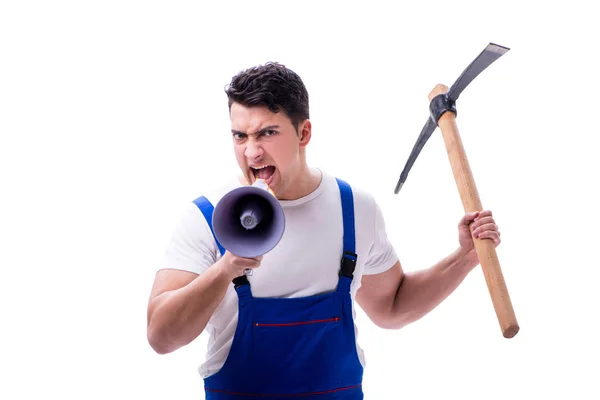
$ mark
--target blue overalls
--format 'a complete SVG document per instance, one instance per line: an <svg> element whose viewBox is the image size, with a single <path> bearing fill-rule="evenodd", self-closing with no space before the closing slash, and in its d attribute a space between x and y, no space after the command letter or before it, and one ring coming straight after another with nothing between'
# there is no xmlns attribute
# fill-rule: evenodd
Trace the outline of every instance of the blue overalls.
<svg viewBox="0 0 600 400"><path fill-rule="evenodd" d="M354 207L352 190L346 182L337 179L341 197L343 218L343 248L337 289L329 293L297 298L254 298L246 275L234 279L233 283L238 296L238 321L230 352L223 367L216 373L204 379L206 400L219 400L248 399L262 397L274 400L297 398L308 400L328 400L333 399L356 400L363 399L362 385L363 369L357 354L350 289L357 257L355 249ZM194 201L203 213L212 231L212 205L204 196ZM220 251L223 255L225 250L217 241Z"/></svg>

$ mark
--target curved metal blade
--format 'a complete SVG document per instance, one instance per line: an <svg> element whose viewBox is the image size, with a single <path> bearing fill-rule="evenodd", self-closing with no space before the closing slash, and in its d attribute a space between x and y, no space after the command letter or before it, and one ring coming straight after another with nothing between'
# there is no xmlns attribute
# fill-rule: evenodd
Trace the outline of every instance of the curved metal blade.
<svg viewBox="0 0 600 400"><path fill-rule="evenodd" d="M509 50L509 48L492 43L489 43L486 47L468 66L454 83L448 91L448 95L450 99L456 101L464 89L482 72L490 65Z"/></svg>
<svg viewBox="0 0 600 400"><path fill-rule="evenodd" d="M409 172L413 165L416 159L420 153L423 147L436 128L436 123L430 117L425 124L414 146L407 162L402 172L395 188L394 193L397 194L406 180Z"/></svg>
<svg viewBox="0 0 600 400"><path fill-rule="evenodd" d="M450 88L447 94L450 100L456 101L464 89L483 71L490 65L510 49L490 42L486 47L468 66ZM425 144L437 127L437 122L430 116L424 126L414 146L397 183L394 193L397 194L400 190L407 178L408 174Z"/></svg>

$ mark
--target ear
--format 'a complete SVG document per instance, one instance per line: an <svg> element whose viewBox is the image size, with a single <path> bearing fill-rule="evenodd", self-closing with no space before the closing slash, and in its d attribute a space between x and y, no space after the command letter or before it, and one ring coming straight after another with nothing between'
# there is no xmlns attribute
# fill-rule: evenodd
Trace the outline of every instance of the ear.
<svg viewBox="0 0 600 400"><path fill-rule="evenodd" d="M311 138L311 129L312 129L310 120L306 119L308 120L303 121L298 127L298 131L299 143L300 147L305 147L309 142Z"/></svg>

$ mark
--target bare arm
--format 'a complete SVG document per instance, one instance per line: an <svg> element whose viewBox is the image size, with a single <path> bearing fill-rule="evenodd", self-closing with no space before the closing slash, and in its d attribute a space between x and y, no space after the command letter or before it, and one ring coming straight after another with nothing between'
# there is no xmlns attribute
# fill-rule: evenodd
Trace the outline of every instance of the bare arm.
<svg viewBox="0 0 600 400"><path fill-rule="evenodd" d="M148 307L147 334L150 345L158 354L164 354L172 352L190 343L202 333L212 315L223 299L228 288L232 283L232 279L242 274L245 268L257 268L260 264L261 258L253 259L242 259L228 253L222 258L200 275L185 271L165 269L157 273L151 293Z"/></svg>
<svg viewBox="0 0 600 400"><path fill-rule="evenodd" d="M389 270L381 274L363 276L362 285L357 294L357 301L373 322L380 327L387 329L399 329L421 318L434 309L455 290L474 267L474 263L457 251L427 269L405 273L403 272L399 261Z"/></svg>
<svg viewBox="0 0 600 400"><path fill-rule="evenodd" d="M472 227L473 235L481 239L493 240L496 246L500 243L498 228L495 223L489 211L483 211L479 217L474 213L467 213L459 223L459 237L460 247L454 252L427 269L412 272L404 273L399 261L389 270L380 274L364 276L356 297L358 303L373 322L380 327L388 329L399 329L421 318L430 312L449 296L463 281L468 274L479 262L473 243L469 226L474 217Z"/></svg>

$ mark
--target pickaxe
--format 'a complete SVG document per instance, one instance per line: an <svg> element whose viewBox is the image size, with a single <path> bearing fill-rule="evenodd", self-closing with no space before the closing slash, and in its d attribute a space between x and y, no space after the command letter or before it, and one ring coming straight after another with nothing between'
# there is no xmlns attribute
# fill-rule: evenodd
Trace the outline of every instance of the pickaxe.
<svg viewBox="0 0 600 400"><path fill-rule="evenodd" d="M396 185L395 191L396 195L406 180L408 174L421 150L438 125L443 137L451 166L465 212L482 211L482 205L456 123L456 101L463 90L485 69L510 49L493 43L490 43L463 72L449 90L445 85L437 84L428 96L430 103L430 116L423 128ZM504 337L511 338L518 334L519 328L493 242L474 238L474 245L481 265L496 314Z"/></svg>

